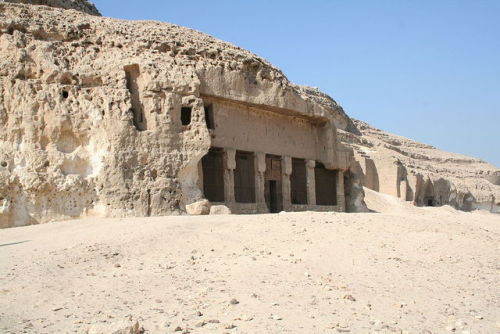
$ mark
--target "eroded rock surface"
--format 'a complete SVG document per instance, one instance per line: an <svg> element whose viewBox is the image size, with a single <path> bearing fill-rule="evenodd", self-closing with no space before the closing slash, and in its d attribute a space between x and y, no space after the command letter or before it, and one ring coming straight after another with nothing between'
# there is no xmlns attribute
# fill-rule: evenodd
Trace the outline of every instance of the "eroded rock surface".
<svg viewBox="0 0 500 334"><path fill-rule="evenodd" d="M22 3L36 5L41 5L66 9L73 9L87 14L100 16L101 15L97 9L94 4L86 0L0 0L0 2L18 3Z"/></svg>
<svg viewBox="0 0 500 334"><path fill-rule="evenodd" d="M354 123L359 131L359 135L346 131L339 130L341 140L354 149L356 163L352 168L361 180L363 185L373 190L399 197L420 206L429 206L450 205L458 209L469 211L476 209L481 209L493 212L500 212L500 170L496 167L479 159L458 154L441 151L432 146L414 141L407 138L391 134L375 128L357 119Z"/></svg>
<svg viewBox="0 0 500 334"><path fill-rule="evenodd" d="M266 115L273 115L273 126L286 130L283 122L292 122L315 143L308 147L302 143L302 151L311 153L306 162L311 171L318 162L330 170L339 171L337 208L341 211L365 211L362 186L369 186L378 176L380 192L387 186L397 195L421 204L430 197L424 195L428 178L434 189L447 189L445 196L433 190L433 199L467 209L498 203L499 174L493 167L465 157L447 162L477 166L477 173L461 176L438 169L434 163L412 165L416 158L405 148L414 146L411 141L387 142L386 136L350 119L335 101L315 88L299 86L289 82L282 72L263 59L245 50L197 31L167 23L120 20L100 17L94 6L83 0L13 1L0 1L0 154L0 227L25 225L83 216L151 216L185 213L188 205L206 200L200 185L200 161L214 144L224 143L225 134L215 139L208 127L205 101L223 101L238 107L242 115L250 108L260 111L255 116L264 124ZM257 180L265 171L266 151L254 151L258 163ZM274 154L283 155L284 175L289 181L292 152L282 154L275 148ZM406 174L393 175L394 162ZM185 108L189 113L189 121L183 125L182 114ZM263 186L256 200L262 210ZM225 147L227 155L234 157L235 147ZM381 173L360 166L376 166ZM308 199L315 195L308 189Z"/></svg>
<svg viewBox="0 0 500 334"><path fill-rule="evenodd" d="M282 72L264 60L247 51L193 30L166 23L127 21L82 14L74 10L1 2L0 7L0 194L0 226L24 225L86 215L111 216L150 216L185 212L185 206L204 199L198 183L198 163L211 146L211 138L205 122L203 97L214 96L296 115L324 125L319 130L325 139L325 152L319 159L330 168L348 168L349 151L337 144L335 127L350 121L340 107L332 100L316 90L297 86L289 82ZM181 108L190 108L191 117L189 126L180 124Z"/></svg>

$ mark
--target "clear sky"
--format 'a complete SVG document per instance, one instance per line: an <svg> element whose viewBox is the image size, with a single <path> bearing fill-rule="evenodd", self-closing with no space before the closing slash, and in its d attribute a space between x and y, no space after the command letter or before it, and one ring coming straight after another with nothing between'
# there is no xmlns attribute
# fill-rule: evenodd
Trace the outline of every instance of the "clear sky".
<svg viewBox="0 0 500 334"><path fill-rule="evenodd" d="M104 16L128 19L156 20L174 23L201 31L249 50L266 59L282 70L292 82L318 87L336 100L350 116L365 121L378 128L436 146L440 149L480 158L500 167L500 0L364 0L311 0L307 1L277 0L174 1L160 0L126 1L120 0L93 0Z"/></svg>

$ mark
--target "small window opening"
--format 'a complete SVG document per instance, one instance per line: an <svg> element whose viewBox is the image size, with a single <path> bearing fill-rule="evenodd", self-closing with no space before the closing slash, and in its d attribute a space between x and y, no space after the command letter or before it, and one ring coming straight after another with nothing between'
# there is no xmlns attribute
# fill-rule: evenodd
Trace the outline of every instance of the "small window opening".
<svg viewBox="0 0 500 334"><path fill-rule="evenodd" d="M181 124L185 126L190 124L191 122L192 107L182 107L181 110Z"/></svg>
<svg viewBox="0 0 500 334"><path fill-rule="evenodd" d="M208 129L215 129L215 125L214 120L212 104L204 107L205 115L205 121Z"/></svg>
<svg viewBox="0 0 500 334"><path fill-rule="evenodd" d="M63 90L62 92L62 96L65 100L66 99L69 97L69 92L65 90Z"/></svg>

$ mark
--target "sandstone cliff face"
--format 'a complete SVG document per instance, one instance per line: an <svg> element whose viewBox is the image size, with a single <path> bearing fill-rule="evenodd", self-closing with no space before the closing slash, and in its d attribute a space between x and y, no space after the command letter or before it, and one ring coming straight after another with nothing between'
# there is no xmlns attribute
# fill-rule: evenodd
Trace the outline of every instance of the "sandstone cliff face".
<svg viewBox="0 0 500 334"><path fill-rule="evenodd" d="M204 120L203 96L217 96L292 112L325 122L328 145L336 145L335 126L349 121L339 106L319 93L291 84L282 73L267 62L247 51L190 29L159 22L131 22L82 14L72 10L2 2L0 6L0 191L0 226L23 225L86 215L115 216L142 216L184 213L185 205L203 198L197 183L198 162L210 147L210 136ZM192 108L192 122L185 127L179 123L181 107ZM339 160L330 155L323 158L325 165L332 166ZM338 147L345 168L350 152Z"/></svg>
<svg viewBox="0 0 500 334"><path fill-rule="evenodd" d="M352 147L355 153L356 164L352 167L361 180L363 185L371 189L398 197L413 202L417 205L451 205L458 209L469 211L475 209L481 209L493 212L500 212L500 170L496 167L479 159L441 151L432 146L424 144L374 128L362 121L353 121L360 133L359 135L346 131L339 130L339 136L343 142Z"/></svg>

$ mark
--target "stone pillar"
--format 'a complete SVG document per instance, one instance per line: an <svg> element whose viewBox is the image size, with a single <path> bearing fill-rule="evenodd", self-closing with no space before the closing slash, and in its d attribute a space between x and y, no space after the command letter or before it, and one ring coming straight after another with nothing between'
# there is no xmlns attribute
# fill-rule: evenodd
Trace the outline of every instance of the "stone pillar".
<svg viewBox="0 0 500 334"><path fill-rule="evenodd" d="M346 210L345 195L344 182L344 178L343 176L344 174L342 170L338 170L337 173L336 191L337 201L337 205L338 207L340 212L345 212Z"/></svg>
<svg viewBox="0 0 500 334"><path fill-rule="evenodd" d="M307 160L306 165L307 190L307 199L308 205L316 205L316 200L315 179L315 171L316 161L314 160Z"/></svg>
<svg viewBox="0 0 500 334"><path fill-rule="evenodd" d="M235 203L234 186L234 171L236 167L236 162L235 158L236 150L232 149L225 149L225 157L224 180L224 198L227 203Z"/></svg>
<svg viewBox="0 0 500 334"><path fill-rule="evenodd" d="M267 207L265 199L265 182L266 160L266 154L261 152L255 153L255 181L256 201L258 210L267 211Z"/></svg>
<svg viewBox="0 0 500 334"><path fill-rule="evenodd" d="M407 201L407 192L408 184L406 180L401 180L399 186L399 196L402 200Z"/></svg>
<svg viewBox="0 0 500 334"><path fill-rule="evenodd" d="M282 157L282 189L283 211L291 211L291 183L290 178L292 171L292 157Z"/></svg>

